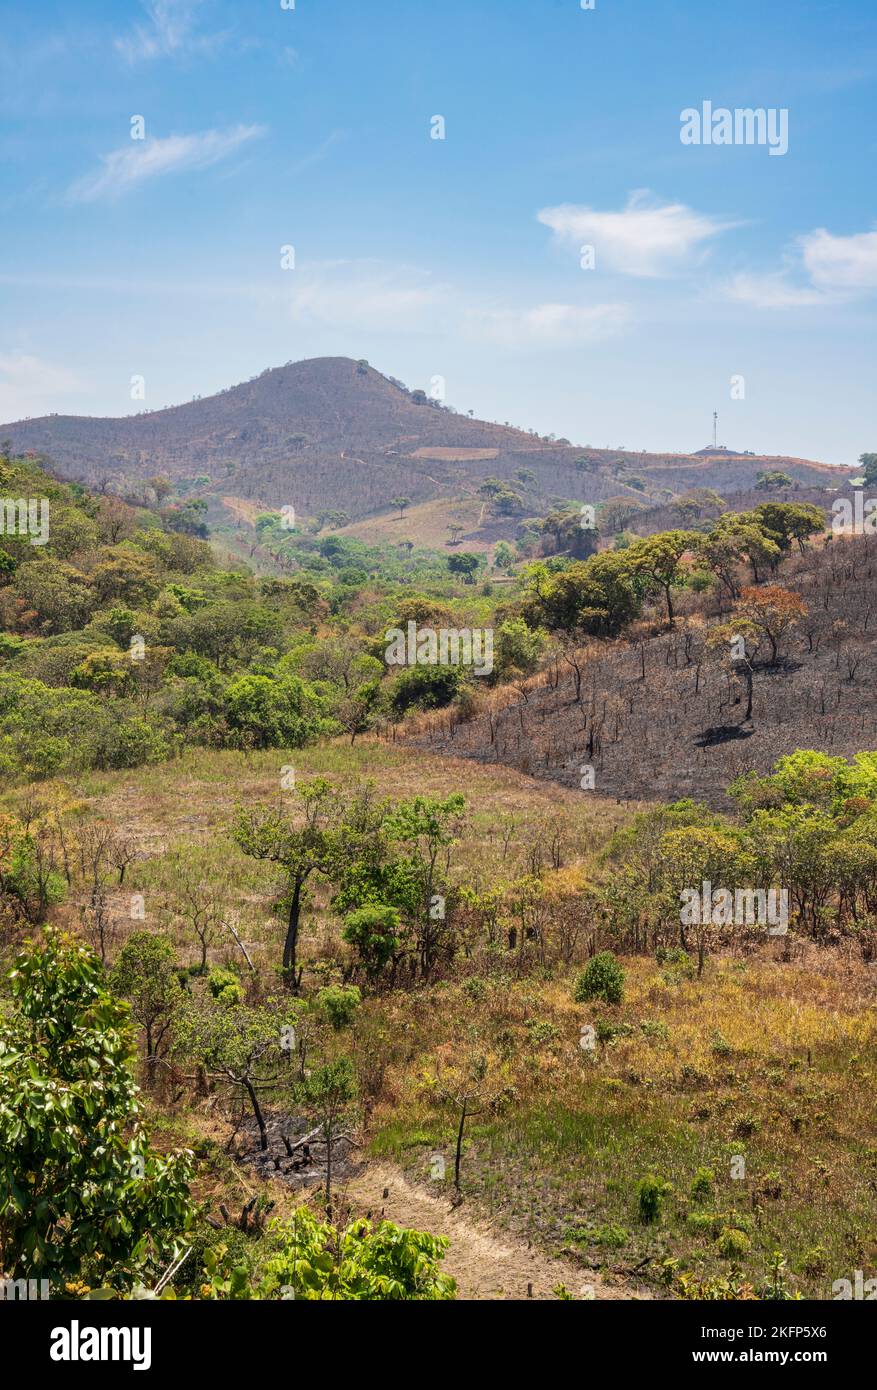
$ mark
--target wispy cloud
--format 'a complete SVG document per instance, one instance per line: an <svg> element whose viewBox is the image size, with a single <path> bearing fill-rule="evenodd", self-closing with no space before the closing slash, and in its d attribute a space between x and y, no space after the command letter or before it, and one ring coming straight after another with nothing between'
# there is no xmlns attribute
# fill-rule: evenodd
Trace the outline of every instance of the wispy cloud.
<svg viewBox="0 0 877 1390"><path fill-rule="evenodd" d="M726 289L730 297L758 308L779 309L835 304L868 295L877 290L877 230L843 236L833 234L823 227L797 238L783 255L783 269L763 274L738 274Z"/></svg>
<svg viewBox="0 0 877 1390"><path fill-rule="evenodd" d="M190 50L208 51L217 47L227 35L223 34L199 35L194 31L203 0L141 0L148 19L146 23L135 25L132 32L115 40L115 47L129 63L179 55Z"/></svg>
<svg viewBox="0 0 877 1390"><path fill-rule="evenodd" d="M805 307L821 303L824 297L817 291L805 285L797 285L784 271L769 273L740 273L733 277L728 287L728 297L757 308L778 309Z"/></svg>
<svg viewBox="0 0 877 1390"><path fill-rule="evenodd" d="M538 220L550 228L561 241L579 246L594 246L597 267L640 278L662 278L699 264L704 259L710 240L739 223L724 221L695 211L681 203L657 203L645 189L631 193L625 208L619 211L599 211L576 203L543 208L538 214Z"/></svg>
<svg viewBox="0 0 877 1390"><path fill-rule="evenodd" d="M73 371L30 354L19 351L8 354L0 354L0 419L11 420L28 415L41 414L50 409L57 409L58 398L80 392L83 388L83 382Z"/></svg>
<svg viewBox="0 0 877 1390"><path fill-rule="evenodd" d="M469 336L506 346L531 348L561 346L596 341L617 335L627 327L631 320L631 313L626 305L615 303L579 306L562 303L544 303L528 309L470 310L466 317L466 328Z"/></svg>
<svg viewBox="0 0 877 1390"><path fill-rule="evenodd" d="M877 290L877 230L845 236L835 236L822 227L801 238L799 243L804 266L815 288L829 293L855 294Z"/></svg>
<svg viewBox="0 0 877 1390"><path fill-rule="evenodd" d="M265 133L266 127L254 124L236 126L227 130L209 130L195 134L135 141L102 157L100 169L76 181L68 191L68 199L74 202L89 202L104 198L116 198L150 180L169 173L198 170L209 167L237 152L243 145Z"/></svg>
<svg viewBox="0 0 877 1390"><path fill-rule="evenodd" d="M334 130L316 148L288 168L286 177L293 177L303 172L313 165L321 162L336 144L345 139L347 133L342 130Z"/></svg>
<svg viewBox="0 0 877 1390"><path fill-rule="evenodd" d="M321 262L296 270L289 303L293 318L304 323L316 323L334 327L394 329L413 328L424 330L434 324L433 314L447 303L448 289L433 282L426 273L409 267L395 267L376 260Z"/></svg>

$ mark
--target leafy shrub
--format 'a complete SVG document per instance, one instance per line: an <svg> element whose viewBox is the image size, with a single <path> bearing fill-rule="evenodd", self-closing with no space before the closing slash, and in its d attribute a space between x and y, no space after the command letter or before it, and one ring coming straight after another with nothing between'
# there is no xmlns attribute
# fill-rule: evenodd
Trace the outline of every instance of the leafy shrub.
<svg viewBox="0 0 877 1390"><path fill-rule="evenodd" d="M574 1227L567 1232L566 1238L575 1244L585 1246L591 1245L614 1249L620 1249L630 1241L630 1233L622 1226L610 1223L599 1227Z"/></svg>
<svg viewBox="0 0 877 1390"><path fill-rule="evenodd" d="M759 1128L759 1123L758 1118L749 1113L736 1116L733 1127L733 1138L747 1138L752 1136Z"/></svg>
<svg viewBox="0 0 877 1390"><path fill-rule="evenodd" d="M345 916L341 938L356 949L368 977L373 980L377 978L399 948L400 914L397 908L381 904L374 904L364 906Z"/></svg>
<svg viewBox="0 0 877 1390"><path fill-rule="evenodd" d="M742 1231L734 1227L724 1226L718 1238L718 1246L719 1252L724 1258L737 1259L746 1254L751 1248L751 1242L748 1236Z"/></svg>
<svg viewBox="0 0 877 1390"><path fill-rule="evenodd" d="M708 1234L715 1237L721 1228L722 1217L712 1212L689 1211L686 1216L686 1225L689 1231L695 1234Z"/></svg>
<svg viewBox="0 0 877 1390"><path fill-rule="evenodd" d="M700 1167L697 1171L691 1185L690 1192L693 1200L700 1200L712 1196L714 1188L715 1174L713 1170L705 1167Z"/></svg>
<svg viewBox="0 0 877 1390"><path fill-rule="evenodd" d="M639 1217L643 1224L651 1224L660 1219L664 1200L673 1190L670 1183L653 1175L649 1175L639 1181L637 1188L637 1193Z"/></svg>
<svg viewBox="0 0 877 1390"><path fill-rule="evenodd" d="M624 980L624 970L611 951L602 951L592 958L585 969L578 977L575 984L574 995L575 1001L581 1003L596 999L600 999L610 1004L620 1004L623 998Z"/></svg>
<svg viewBox="0 0 877 1390"><path fill-rule="evenodd" d="M340 1232L332 1223L323 1223L306 1207L299 1207L288 1222L273 1228L273 1237L281 1249L266 1262L258 1296L264 1298L307 1300L424 1301L452 1300L457 1293L454 1279L439 1272L438 1266L447 1247L447 1239L383 1222L375 1226L366 1219L356 1220ZM231 1267L219 1250L206 1252L205 1265L210 1281L208 1297L252 1298L246 1267Z"/></svg>
<svg viewBox="0 0 877 1390"><path fill-rule="evenodd" d="M238 1004L242 1002L243 995L240 982L236 974L228 969L216 967L209 974L207 983L212 996L223 1003Z"/></svg>
<svg viewBox="0 0 877 1390"><path fill-rule="evenodd" d="M299 748L322 731L323 705L315 689L295 676L273 679L266 675L245 673L230 681L225 693L225 712L231 746L266 748L274 747Z"/></svg>
<svg viewBox="0 0 877 1390"><path fill-rule="evenodd" d="M316 997L316 1005L326 1016L334 1030L339 1031L351 1023L361 1003L361 992L357 986L329 985L320 990Z"/></svg>
<svg viewBox="0 0 877 1390"><path fill-rule="evenodd" d="M390 703L393 710L400 715L413 708L428 709L443 707L451 703L459 691L464 679L464 670L461 666L421 665L403 668L393 682L390 697Z"/></svg>
<svg viewBox="0 0 877 1390"><path fill-rule="evenodd" d="M685 980L693 980L697 973L697 966L687 952L680 948L667 949L659 948L656 954L657 961L665 967L661 973L661 978L666 984L675 985Z"/></svg>
<svg viewBox="0 0 877 1390"><path fill-rule="evenodd" d="M49 931L44 940L21 951L11 976L13 1003L0 1029L0 1237L5 1273L11 1277L49 1277L57 1287L97 1266L103 1284L127 1290L147 1262L167 1259L192 1216L188 1188L192 1165L190 1153L162 1156L149 1147L132 1066L132 1039L128 1008L108 991L104 967L93 952L69 937Z"/></svg>
<svg viewBox="0 0 877 1390"><path fill-rule="evenodd" d="M559 1034L557 1026L551 1022L546 1020L531 1019L526 1022L526 1026L531 1043L537 1046L543 1043L550 1043L556 1040Z"/></svg>
<svg viewBox="0 0 877 1390"><path fill-rule="evenodd" d="M476 1002L483 1000L486 996L488 992L488 982L481 977L477 976L473 976L466 979L463 984L463 988L468 997Z"/></svg>
<svg viewBox="0 0 877 1390"><path fill-rule="evenodd" d="M610 1045L616 1038L633 1035L634 1030L630 1024L620 1022L616 1023L603 1019L597 1019L595 1025L597 1040L604 1045Z"/></svg>
<svg viewBox="0 0 877 1390"><path fill-rule="evenodd" d="M661 1020L642 1020L640 1024L641 1031L646 1037L661 1041L667 1041L669 1038L669 1031L665 1022Z"/></svg>

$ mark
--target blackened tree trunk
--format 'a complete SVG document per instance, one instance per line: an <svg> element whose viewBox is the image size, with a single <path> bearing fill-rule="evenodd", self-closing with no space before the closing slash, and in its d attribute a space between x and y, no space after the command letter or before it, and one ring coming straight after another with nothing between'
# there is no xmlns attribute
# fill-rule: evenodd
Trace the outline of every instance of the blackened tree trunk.
<svg viewBox="0 0 877 1390"><path fill-rule="evenodd" d="M462 1107L456 1145L455 1160L455 1187L458 1193L460 1192L460 1177L462 1150L465 1124L467 1116L467 1102L464 1101Z"/></svg>
<svg viewBox="0 0 877 1390"><path fill-rule="evenodd" d="M263 1152L268 1148L267 1130L264 1118L258 1099L255 1088L249 1077L245 1076L241 1078L241 1083L246 1090L249 1097L260 1133L260 1147Z"/></svg>
<svg viewBox="0 0 877 1390"><path fill-rule="evenodd" d="M283 958L283 966L284 974L291 983L294 989L297 985L296 977L297 967L297 945L301 907L301 897L303 885L303 878L297 877L294 882L290 902L287 929L284 945Z"/></svg>

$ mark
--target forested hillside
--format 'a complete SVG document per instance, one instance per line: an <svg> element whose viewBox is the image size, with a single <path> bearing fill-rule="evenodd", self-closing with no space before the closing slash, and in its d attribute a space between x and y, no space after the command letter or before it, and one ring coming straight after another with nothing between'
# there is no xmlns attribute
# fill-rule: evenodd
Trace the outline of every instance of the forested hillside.
<svg viewBox="0 0 877 1390"><path fill-rule="evenodd" d="M850 1262L873 1263L873 964L877 956L877 736L872 698L875 539L829 534L823 507L786 497L734 513L699 495L673 504L692 530L581 534L576 511L557 509L528 539L483 553L376 545L256 513L250 549L269 574L217 555L200 506L170 489L146 507L57 480L25 458L0 459L2 493L46 502L46 535L6 526L0 557L0 952L0 1274L9 1279L47 1278L53 1297L247 1299L655 1298L744 1300L826 1298ZM457 660L390 661L388 637L411 629L491 634L490 669ZM679 910L704 881L749 903L742 917ZM749 907L779 886L789 899L784 929L774 935Z"/></svg>

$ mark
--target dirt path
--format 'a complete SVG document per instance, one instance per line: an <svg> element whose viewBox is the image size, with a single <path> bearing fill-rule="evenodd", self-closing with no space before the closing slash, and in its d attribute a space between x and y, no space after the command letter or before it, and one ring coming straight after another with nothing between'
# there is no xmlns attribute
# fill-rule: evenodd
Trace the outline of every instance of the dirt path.
<svg viewBox="0 0 877 1390"><path fill-rule="evenodd" d="M449 1237L449 1246L441 1267L457 1280L459 1297L466 1300L540 1299L555 1300L553 1290L562 1283L575 1298L622 1299L650 1297L646 1291L624 1283L609 1284L593 1271L583 1269L568 1261L547 1256L511 1234L494 1234L463 1205L452 1210L448 1199L434 1197L410 1183L398 1169L388 1165L372 1165L348 1184L345 1192L354 1207L402 1225Z"/></svg>

